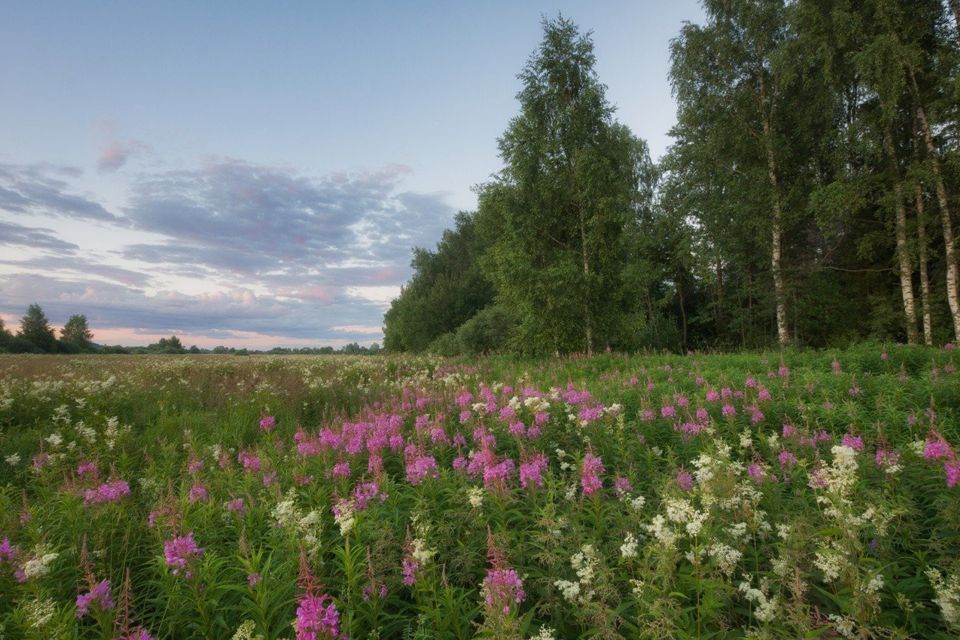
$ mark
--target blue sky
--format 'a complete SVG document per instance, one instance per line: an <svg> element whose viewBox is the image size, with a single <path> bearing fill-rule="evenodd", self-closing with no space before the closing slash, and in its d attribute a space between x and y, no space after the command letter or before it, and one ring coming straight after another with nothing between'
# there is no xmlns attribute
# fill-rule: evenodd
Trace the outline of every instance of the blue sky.
<svg viewBox="0 0 960 640"><path fill-rule="evenodd" d="M10 327L30 302L38 301L56 325L73 313L86 313L99 342L143 344L174 332L197 345L288 346L380 341L382 311L409 275L410 250L415 246L433 246L457 210L475 206L472 187L500 169L496 141L517 109L518 73L541 39L540 17L562 13L593 33L599 72L620 120L649 143L654 158L665 152L675 112L668 81L668 45L685 21L701 21L698 2L601 1L591 2L84 2L5 2L0 9L0 75L6 85L0 105L0 313Z"/></svg>

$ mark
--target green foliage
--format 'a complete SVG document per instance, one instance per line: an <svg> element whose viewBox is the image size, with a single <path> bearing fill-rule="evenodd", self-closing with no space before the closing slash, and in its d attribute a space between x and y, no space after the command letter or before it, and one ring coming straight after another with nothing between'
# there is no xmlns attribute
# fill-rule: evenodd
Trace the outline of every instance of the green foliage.
<svg viewBox="0 0 960 640"><path fill-rule="evenodd" d="M473 214L461 212L457 216L454 230L446 230L435 251L416 249L412 263L415 273L398 298L393 301L384 318L384 348L389 351L423 351L443 334L454 331L469 318L492 302L494 289L480 270L478 260L486 245L477 232Z"/></svg>
<svg viewBox="0 0 960 640"><path fill-rule="evenodd" d="M56 351L57 345L54 330L50 327L48 319L38 304L34 303L30 305L21 320L21 325L16 337L28 342L40 352L52 353ZM14 349L25 349L26 345L17 344L10 348L12 352L23 352Z"/></svg>
<svg viewBox="0 0 960 640"><path fill-rule="evenodd" d="M523 87L517 95L521 109L498 142L505 167L497 179L481 188L477 217L480 233L491 244L481 263L496 287L498 303L508 307L518 320L512 347L527 353L585 351L617 341L618 316L627 304L622 272L626 246L625 230L641 200L638 187L650 164L645 144L634 137L627 128L614 122L604 88L596 74L592 40L563 17L544 23L544 40L520 75Z"/></svg>

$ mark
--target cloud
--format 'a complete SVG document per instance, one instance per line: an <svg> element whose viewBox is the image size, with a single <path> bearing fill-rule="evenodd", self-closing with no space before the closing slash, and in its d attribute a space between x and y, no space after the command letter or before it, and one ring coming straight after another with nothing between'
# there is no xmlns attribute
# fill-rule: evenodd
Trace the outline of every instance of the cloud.
<svg viewBox="0 0 960 640"><path fill-rule="evenodd" d="M102 174L115 172L123 166L132 155L149 149L148 145L136 140L129 140L127 141L114 141L107 144L101 149L97 163L98 172Z"/></svg>
<svg viewBox="0 0 960 640"><path fill-rule="evenodd" d="M21 246L37 249L49 250L64 253L73 253L80 247L76 245L62 240L50 229L24 226L16 223L0 220L0 245Z"/></svg>
<svg viewBox="0 0 960 640"><path fill-rule="evenodd" d="M284 169L235 161L222 161L191 171L176 171L147 176L133 185L129 206L123 211L133 228L167 236L170 240L160 243L130 245L122 251L125 258L175 267L182 265L231 278L240 278L304 300L327 300L348 286L397 286L409 276L410 253L413 246L432 246L452 219L454 210L444 202L443 194L417 194L398 190L399 180L410 170L394 165L374 173L338 174L321 178L306 177Z"/></svg>
<svg viewBox="0 0 960 640"><path fill-rule="evenodd" d="M0 313L18 314L37 300L55 323L75 313L85 313L93 326L160 334L205 335L229 343L230 336L281 336L289 340L326 344L379 339L384 308L410 274L411 248L434 246L455 215L442 193L416 193L400 188L410 169L396 164L371 172L309 177L288 169L224 159L187 170L142 173L130 176L127 203L118 216L73 189L70 182L80 174L75 168L50 165L0 166L0 211L104 221L124 230L105 258L58 238L51 230L0 221L0 239L55 254L0 261ZM122 166L121 155L105 155L117 166ZM214 291L199 296L183 292Z"/></svg>
<svg viewBox="0 0 960 640"><path fill-rule="evenodd" d="M82 172L77 168L46 164L24 165L0 164L0 211L11 213L37 213L57 217L120 223L120 218L107 210L100 204L94 200L85 196L70 192L70 184L63 178L77 178Z"/></svg>
<svg viewBox="0 0 960 640"><path fill-rule="evenodd" d="M150 276L144 273L109 264L102 263L78 256L41 256L24 260L0 260L0 264L21 268L33 272L71 272L75 275L82 277L87 276L97 276L117 283L139 288L145 286L150 281ZM0 234L3 234L3 224L0 220Z"/></svg>
<svg viewBox="0 0 960 640"><path fill-rule="evenodd" d="M197 295L189 295L174 291L162 291L153 295L124 285L88 279L73 279L21 273L0 276L0 313L19 317L30 303L38 302L54 324L63 323L71 314L82 313L86 315L95 334L98 327L128 328L149 334L176 334L205 335L224 340L236 332L269 336L284 336L293 341L306 341L314 345L339 344L340 340L355 341L378 339L378 335L354 328L375 326L382 319L382 307L341 297L320 305L257 295L246 289L238 288L228 291ZM323 317L337 320L338 330L323 321Z"/></svg>

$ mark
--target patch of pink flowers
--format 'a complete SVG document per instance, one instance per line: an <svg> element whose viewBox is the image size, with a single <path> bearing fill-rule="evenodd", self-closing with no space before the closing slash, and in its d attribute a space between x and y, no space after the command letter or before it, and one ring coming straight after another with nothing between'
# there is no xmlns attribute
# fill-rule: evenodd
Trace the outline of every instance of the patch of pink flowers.
<svg viewBox="0 0 960 640"><path fill-rule="evenodd" d="M264 416L259 422L259 426L260 430L266 433L271 432L275 428L276 424L276 420L274 416Z"/></svg>
<svg viewBox="0 0 960 640"><path fill-rule="evenodd" d="M190 567L195 559L199 558L203 552L203 548L199 547L194 538L194 534L191 530L186 536L178 536L164 543L164 553L166 564L173 568L173 574L176 575L184 574L185 578L189 578L193 575Z"/></svg>
<svg viewBox="0 0 960 640"><path fill-rule="evenodd" d="M111 597L109 580L102 580L92 586L89 592L84 594L78 595L76 599L76 618L81 618L89 613L89 609L92 604L96 604L102 612L114 608L114 603Z"/></svg>
<svg viewBox="0 0 960 640"><path fill-rule="evenodd" d="M581 485L584 495L590 495L594 494L602 488L602 481L600 476L604 471L604 467L600 458L590 453L586 453L581 467Z"/></svg>
<svg viewBox="0 0 960 640"><path fill-rule="evenodd" d="M523 589L522 581L514 568L490 568L484 580L483 591L487 607L505 615L509 614L513 605L522 603L526 595Z"/></svg>
<svg viewBox="0 0 960 640"><path fill-rule="evenodd" d="M298 602L294 627L296 634L296 640L317 640L337 638L340 634L340 618L339 613L331 597L326 594L318 596L306 593Z"/></svg>
<svg viewBox="0 0 960 640"><path fill-rule="evenodd" d="M130 489L128 483L123 480L115 480L100 485L93 489L89 489L84 492L84 503L87 505L115 502L125 497L130 495Z"/></svg>

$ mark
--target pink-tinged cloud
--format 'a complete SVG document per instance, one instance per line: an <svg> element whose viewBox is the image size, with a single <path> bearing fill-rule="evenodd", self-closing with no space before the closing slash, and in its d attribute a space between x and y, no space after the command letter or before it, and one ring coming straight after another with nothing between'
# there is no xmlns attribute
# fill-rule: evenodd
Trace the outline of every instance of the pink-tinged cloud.
<svg viewBox="0 0 960 640"><path fill-rule="evenodd" d="M99 173L111 173L120 169L134 153L138 153L146 149L147 145L139 141L132 140L123 142L117 141L108 144L101 150L97 165Z"/></svg>

